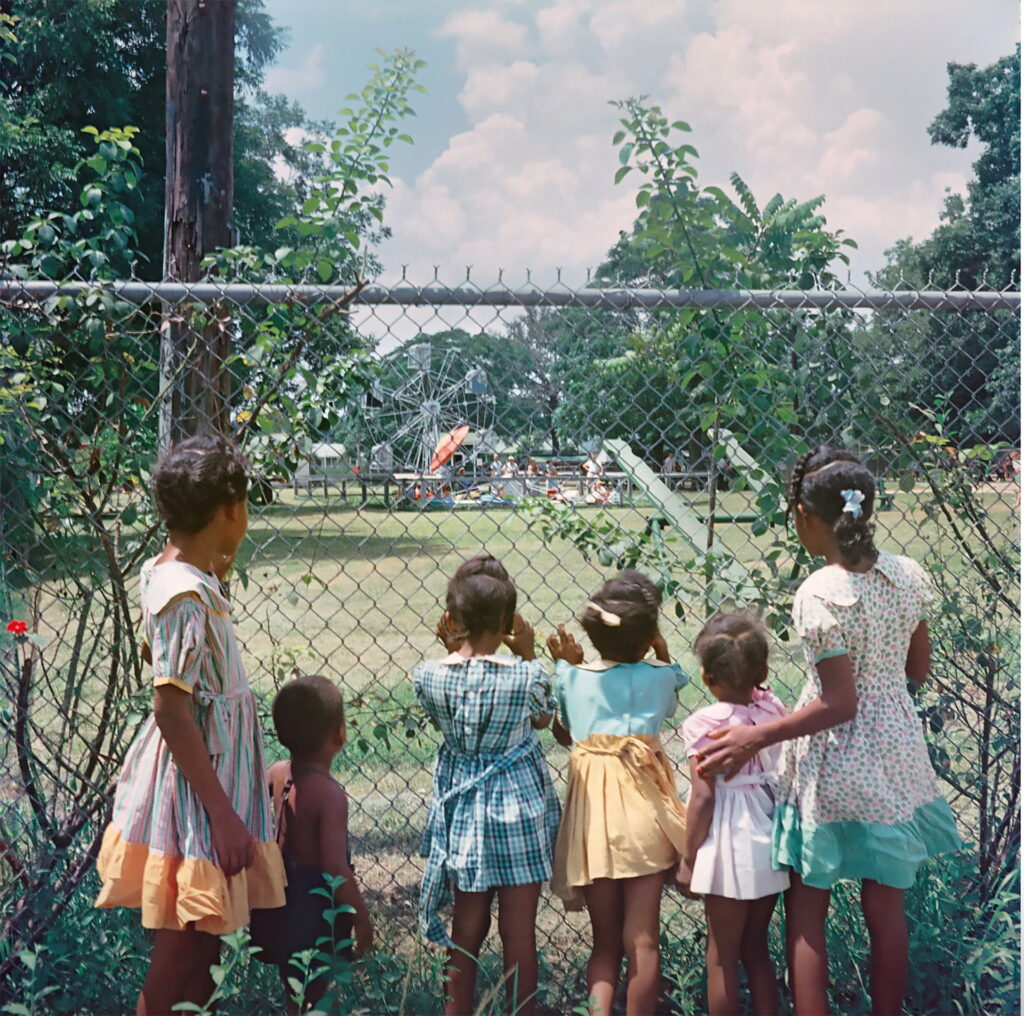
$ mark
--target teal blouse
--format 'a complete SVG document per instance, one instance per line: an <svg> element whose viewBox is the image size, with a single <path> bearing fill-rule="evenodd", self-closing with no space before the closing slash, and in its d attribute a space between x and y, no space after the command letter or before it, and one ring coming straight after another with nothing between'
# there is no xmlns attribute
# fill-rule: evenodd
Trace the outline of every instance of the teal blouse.
<svg viewBox="0 0 1024 1016"><path fill-rule="evenodd" d="M678 690L689 682L689 676L676 664L650 660L628 663L603 660L576 666L559 659L556 665L555 685L559 720L577 742L584 740L592 734L623 736L642 734L657 736L665 719L676 710Z"/></svg>

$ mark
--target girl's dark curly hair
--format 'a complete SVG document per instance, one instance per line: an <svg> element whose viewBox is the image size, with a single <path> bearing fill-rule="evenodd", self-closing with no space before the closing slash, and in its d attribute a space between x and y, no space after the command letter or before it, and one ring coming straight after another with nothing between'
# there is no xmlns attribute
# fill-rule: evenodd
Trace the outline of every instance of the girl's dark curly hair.
<svg viewBox="0 0 1024 1016"><path fill-rule="evenodd" d="M464 562L449 581L446 598L446 608L455 624L471 638L483 633L510 632L514 618L517 600L517 592L504 566L490 554L480 554Z"/></svg>
<svg viewBox="0 0 1024 1016"><path fill-rule="evenodd" d="M801 456L794 465L787 487L788 510L793 511L797 505L833 527L841 556L846 563L854 565L877 552L873 542L874 525L871 521L876 490L873 476L852 451L819 445ZM845 489L859 491L863 494L859 518L844 509L847 503L842 493Z"/></svg>
<svg viewBox="0 0 1024 1016"><path fill-rule="evenodd" d="M659 612L662 600L660 592L650 579L638 571L629 569L621 572L604 583L584 609L580 621L590 640L603 657L627 662L641 659L648 645L658 632ZM619 624L609 624L602 614L614 615L619 619Z"/></svg>
<svg viewBox="0 0 1024 1016"><path fill-rule="evenodd" d="M694 644L694 651L699 660L708 684L724 684L737 691L743 691L758 686L764 678L767 668L769 648L765 630L756 618L746 614L720 613L712 616L703 627Z"/></svg>
<svg viewBox="0 0 1024 1016"><path fill-rule="evenodd" d="M158 461L151 475L151 483L157 510L167 529L192 534L199 532L209 523L220 506L245 500L248 488L248 467L245 459L231 440L218 434L202 434L185 439L165 452Z"/></svg>

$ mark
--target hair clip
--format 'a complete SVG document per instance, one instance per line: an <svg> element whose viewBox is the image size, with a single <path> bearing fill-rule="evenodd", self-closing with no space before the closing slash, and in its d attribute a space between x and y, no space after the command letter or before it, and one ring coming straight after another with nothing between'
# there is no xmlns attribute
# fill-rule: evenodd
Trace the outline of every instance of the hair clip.
<svg viewBox="0 0 1024 1016"><path fill-rule="evenodd" d="M855 519L860 518L863 513L861 505L866 495L858 489L845 489L840 492L845 502L842 512L851 514Z"/></svg>
<svg viewBox="0 0 1024 1016"><path fill-rule="evenodd" d="M621 616L608 611L593 601L588 601L585 605L586 608L592 609L599 615L601 620L604 625L614 627L621 626Z"/></svg>

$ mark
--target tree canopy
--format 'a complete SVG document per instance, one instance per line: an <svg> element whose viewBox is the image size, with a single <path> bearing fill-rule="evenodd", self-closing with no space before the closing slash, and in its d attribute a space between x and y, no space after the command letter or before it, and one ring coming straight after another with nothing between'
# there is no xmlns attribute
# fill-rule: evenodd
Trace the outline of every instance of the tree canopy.
<svg viewBox="0 0 1024 1016"><path fill-rule="evenodd" d="M923 241L902 240L887 252L888 264L872 278L885 287L1002 289L1020 286L1020 46L1013 53L984 68L954 63L948 65L947 105L927 128L933 143L964 148L973 137L983 146L965 195L948 193L939 226ZM941 404L948 413L949 435L962 443L1020 441L1019 329L1015 315L1008 312L987 318L977 316L909 321L919 331L916 340L902 327L900 341L910 347L903 398L930 407Z"/></svg>
<svg viewBox="0 0 1024 1016"><path fill-rule="evenodd" d="M150 278L159 277L162 253L165 162L165 2L159 0L9 0L0 47L0 239L18 236L24 223L43 210L66 207L76 194L75 165L92 153L93 141L81 133L84 126L140 128L135 140L145 172L131 201L138 241L139 273ZM330 126L309 120L298 104L262 90L263 75L284 44L287 31L274 23L261 0L238 0L236 22L235 220L242 242L271 247L275 241L273 224L305 197L303 188L314 172L317 160L289 138L290 129L300 128L304 136L323 136ZM283 164L297 171L284 181L274 169Z"/></svg>

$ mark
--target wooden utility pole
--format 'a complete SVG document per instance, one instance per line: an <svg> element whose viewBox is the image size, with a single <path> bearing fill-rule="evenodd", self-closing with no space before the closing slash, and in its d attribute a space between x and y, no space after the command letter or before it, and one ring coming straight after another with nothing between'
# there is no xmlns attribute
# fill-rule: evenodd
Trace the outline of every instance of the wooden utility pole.
<svg viewBox="0 0 1024 1016"><path fill-rule="evenodd" d="M166 177L163 279L188 283L200 279L202 257L232 243L233 186L233 121L235 0L167 0ZM211 305L203 314L190 307L165 307L161 345L161 445L204 430L229 431L231 372L223 366L231 351L232 326L226 308Z"/></svg>

